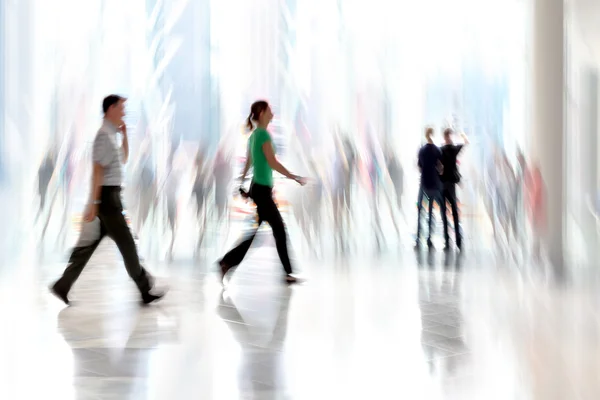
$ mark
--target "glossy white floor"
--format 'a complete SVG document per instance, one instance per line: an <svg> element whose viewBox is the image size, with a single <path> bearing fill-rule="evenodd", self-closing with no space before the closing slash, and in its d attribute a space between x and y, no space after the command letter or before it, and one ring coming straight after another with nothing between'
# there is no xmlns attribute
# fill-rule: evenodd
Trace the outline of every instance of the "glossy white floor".
<svg viewBox="0 0 600 400"><path fill-rule="evenodd" d="M297 262L308 282L291 288L280 283L280 269L274 248L266 241L242 264L224 293L208 263L151 266L160 283L172 288L163 302L152 307L140 308L134 286L128 279L112 241L103 243L71 293L74 305L67 308L47 293L46 284L62 270L63 264L40 267L34 263L22 267L21 273L3 281L0 293L0 343L0 399L380 399L600 399L600 320L596 309L600 296L590 287L584 290L544 283L540 272L495 264L493 259L466 255L461 259L438 252L417 258L413 252L379 258L362 257L328 262Z"/></svg>

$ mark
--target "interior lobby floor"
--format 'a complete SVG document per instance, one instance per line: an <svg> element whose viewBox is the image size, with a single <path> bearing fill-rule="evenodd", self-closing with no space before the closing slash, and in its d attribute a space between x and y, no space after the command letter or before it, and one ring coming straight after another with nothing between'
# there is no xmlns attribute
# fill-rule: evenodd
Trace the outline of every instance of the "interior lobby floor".
<svg viewBox="0 0 600 400"><path fill-rule="evenodd" d="M150 266L160 285L171 288L163 301L150 307L140 307L134 285L129 280L113 242L103 242L72 291L73 306L66 307L48 293L46 286L62 271L64 263L43 269L34 266L1 281L0 316L4 322L0 332L0 399L8 399L311 399L502 399L576 400L600 398L600 321L597 310L600 296L594 284L579 287L549 283L543 273L505 266L493 258L424 252L418 257L410 250L397 257L350 257L329 262L297 261L306 283L289 287L281 283L281 272L274 248L266 244L252 251L223 291L209 262Z"/></svg>

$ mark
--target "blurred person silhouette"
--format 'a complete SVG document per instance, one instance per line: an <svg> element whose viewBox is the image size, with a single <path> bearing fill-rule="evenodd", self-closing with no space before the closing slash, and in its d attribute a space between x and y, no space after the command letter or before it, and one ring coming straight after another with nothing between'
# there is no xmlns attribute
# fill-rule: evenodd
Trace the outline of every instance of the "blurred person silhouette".
<svg viewBox="0 0 600 400"><path fill-rule="evenodd" d="M366 185L366 190L371 208L371 215L375 239L377 250L381 250L383 238L383 232L381 224L381 218L379 206L379 190L380 188L379 181L381 174L381 166L377 156L372 133L368 132L367 135L367 142L365 148L363 161L367 172L366 176L367 180Z"/></svg>
<svg viewBox="0 0 600 400"><path fill-rule="evenodd" d="M213 163L214 199L217 216L217 224L225 223L225 228L222 232L225 238L228 236L229 232L230 212L229 205L229 197L231 194L231 186L233 175L231 163L231 154L227 144L224 140L217 150Z"/></svg>
<svg viewBox="0 0 600 400"><path fill-rule="evenodd" d="M62 183L63 206L64 212L62 220L63 222L59 234L62 245L65 244L69 228L71 226L72 220L70 213L70 209L72 197L74 177L75 176L76 154L75 135L72 133L66 143L66 152L62 170L62 176L63 178Z"/></svg>
<svg viewBox="0 0 600 400"><path fill-rule="evenodd" d="M46 201L50 182L56 167L56 154L55 150L51 147L46 153L39 167L38 172L38 184L39 206L38 212L35 219L36 222L44 211L46 206Z"/></svg>
<svg viewBox="0 0 600 400"><path fill-rule="evenodd" d="M165 181L162 187L164 194L165 201L167 212L167 222L171 235L170 243L167 254L167 258L169 261L173 259L173 250L175 242L178 225L177 223L178 217L177 203L179 186L180 184L180 173L175 166L175 158L178 153L177 149L172 149L167 159L167 168Z"/></svg>
<svg viewBox="0 0 600 400"><path fill-rule="evenodd" d="M365 154L365 160L368 180L367 185L367 190L370 199L376 244L378 250L381 249L384 237L381 220L380 199L382 193L388 205L392 222L398 235L400 234L390 197L386 191L383 183L391 181L389 173L385 167L385 163L381 146L372 133L368 133Z"/></svg>
<svg viewBox="0 0 600 400"><path fill-rule="evenodd" d="M68 294L74 284L103 238L107 235L114 240L124 260L125 266L129 275L135 283L141 295L141 299L144 304L149 304L163 297L163 293L153 292L153 277L141 266L133 237L123 214L123 207L121 197L121 187L123 178L122 165L129 160L129 147L126 127L123 119L125 115L125 98L117 95L110 95L103 99L102 108L105 118L94 140L92 153L93 169L90 197L84 213L84 223L79 240L70 257L68 264L61 278L50 287L51 292L65 303L69 304ZM117 132L122 134L122 146L117 146Z"/></svg>
<svg viewBox="0 0 600 400"><path fill-rule="evenodd" d="M339 130L334 135L335 146L333 158L332 173L329 184L331 193L336 234L335 239L336 247L340 250L344 251L347 247L348 243L348 234L350 230L350 223L352 200L352 188L357 168L357 153L354 145L348 136L342 139Z"/></svg>
<svg viewBox="0 0 600 400"><path fill-rule="evenodd" d="M59 232L56 238L56 244L65 244L71 220L70 215L70 204L71 196L70 192L74 174L74 145L73 134L61 146L56 158L56 164L53 174L49 183L49 187L52 194L48 208L48 212L44 226L42 230L42 241L49 226L56 200L60 196L63 202L62 207L62 215Z"/></svg>
<svg viewBox="0 0 600 400"><path fill-rule="evenodd" d="M309 216L306 207L308 200L307 200L310 184L307 184L305 188L291 187L285 187L285 197L287 208L295 220L302 236L308 246L309 250L315 249L310 244L310 227ZM288 168L300 171L305 175L310 175L309 170L309 157L306 153L307 147L303 145L301 139L296 131L296 134L291 135L289 143L286 146L287 149L297 149L297 151L290 152L286 152L286 163Z"/></svg>
<svg viewBox="0 0 600 400"><path fill-rule="evenodd" d="M350 216L352 209L352 190L357 171L356 165L358 156L356 146L355 144L348 134L346 134L342 141L343 153L349 167L348 169L344 170L345 174L344 178L345 184L343 185L344 195L344 201L345 201L348 213Z"/></svg>
<svg viewBox="0 0 600 400"><path fill-rule="evenodd" d="M533 245L533 255L536 260L541 260L541 242L546 226L546 213L545 186L540 167L538 163L534 163L528 170L525 179L527 202L527 208L534 240Z"/></svg>
<svg viewBox="0 0 600 400"><path fill-rule="evenodd" d="M242 184L251 166L253 169L253 177L248 196L256 203L258 224L250 234L224 256L218 263L220 268L222 281L224 281L228 272L242 262L252 243L260 226L264 221L270 224L275 240L277 251L286 274L285 281L293 284L299 280L292 275L293 271L288 253L287 242L287 236L283 220L273 197L273 170L302 185L306 183L306 179L291 173L275 158L275 151L271 136L267 129L269 124L273 118L273 114L271 108L267 102L262 99L252 104L250 112L246 122L249 130L255 128L248 141L246 161L240 180Z"/></svg>
<svg viewBox="0 0 600 400"><path fill-rule="evenodd" d="M208 194L212 186L213 181L213 177L209 172L209 164L207 163L205 151L201 146L197 152L194 164L195 173L192 194L196 204L196 215L199 226L199 233L196 250L196 256L203 242L207 227L208 202Z"/></svg>
<svg viewBox="0 0 600 400"><path fill-rule="evenodd" d="M153 212L157 194L156 172L151 147L150 137L146 137L142 142L141 147L141 153L136 164L133 169L134 180L133 185L133 193L134 203L131 205L137 210L132 215L134 230L134 236L139 236L147 223L151 212Z"/></svg>
<svg viewBox="0 0 600 400"><path fill-rule="evenodd" d="M442 215L444 229L445 249L447 252L450 248L450 239L448 229L448 220L446 210L446 203L450 204L454 223L455 243L458 249L462 250L462 236L460 228L460 222L458 204L456 193L456 186L461 182L461 175L458 169L457 160L459 154L465 145L470 144L464 132L461 136L463 140L463 144L455 144L452 137L455 132L450 128L444 129L444 138L445 144L441 147L443 171L441 178L443 183L442 200L444 205Z"/></svg>
<svg viewBox="0 0 600 400"><path fill-rule="evenodd" d="M392 185L392 193L396 203L397 211L399 211L404 219L406 219L402 203L404 188L404 171L399 158L396 153L392 144L388 142L385 147L384 152L384 157L387 169Z"/></svg>
<svg viewBox="0 0 600 400"><path fill-rule="evenodd" d="M326 173L316 154L305 155L300 142L297 141L291 145L299 146L301 149L294 154L301 159L302 166L312 178L310 182L306 185L304 189L297 193L293 191L291 196L288 196L292 209L294 215L309 248L316 255L318 252L323 250L323 244L321 240L321 231L323 223L323 210L326 194L325 177Z"/></svg>
<svg viewBox="0 0 600 400"><path fill-rule="evenodd" d="M502 150L496 153L496 206L496 213L502 229L502 234L505 240L505 250L509 250L512 248L511 243L511 238L513 229L511 225L513 212L516 206L514 197L515 183L516 180L513 168L504 150Z"/></svg>
<svg viewBox="0 0 600 400"><path fill-rule="evenodd" d="M486 160L484 166L483 181L485 192L484 199L484 203L491 225L494 241L498 240L496 215L497 201L497 175L499 174L497 165L498 151L497 145L493 150L493 151L487 154Z"/></svg>
<svg viewBox="0 0 600 400"><path fill-rule="evenodd" d="M143 234L144 228L151 222L149 218L151 214L155 217L156 204L157 186L155 168L151 146L151 138L147 135L141 142L139 146L139 155L128 169L131 169L128 179L128 183L124 190L125 204L125 215L131 227L133 237L136 245L139 243L139 236ZM139 254L140 261L144 262L144 258Z"/></svg>
<svg viewBox="0 0 600 400"><path fill-rule="evenodd" d="M525 217L525 195L526 177L529 172L526 157L520 149L517 152L517 164L515 172L515 178L513 194L515 207L514 206L511 218L511 223L515 240L518 242L522 241L523 237L522 231L525 229L524 221Z"/></svg>
<svg viewBox="0 0 600 400"><path fill-rule="evenodd" d="M308 227L311 247L317 251L317 246L320 246L320 251L324 251L322 236L322 231L324 218L323 214L325 203L325 199L328 197L326 183L326 172L323 163L319 160L317 155L313 154L309 157L308 165L311 178L308 188L305 205L306 213L308 217L309 226Z"/></svg>
<svg viewBox="0 0 600 400"><path fill-rule="evenodd" d="M318 153L312 153L308 161L309 173L311 177L310 184L308 191L306 206L310 223L311 232L314 236L312 242L314 246L320 245L323 252L323 243L322 236L323 222L325 218L323 212L325 211L326 201L329 197L327 183L327 174L326 165L323 161L321 155Z"/></svg>
<svg viewBox="0 0 600 400"><path fill-rule="evenodd" d="M418 223L415 247L419 248L421 244L420 240L421 230L421 215L424 197L428 198L428 223L429 229L427 243L429 249L433 249L432 236L434 222L433 217L433 203L437 202L440 207L440 211L443 215L445 211L445 207L442 200L442 185L440 176L443 172L442 158L442 154L439 148L433 142L434 129L428 126L425 130L425 136L427 143L419 149L418 158L418 166L421 173L420 185L418 199Z"/></svg>

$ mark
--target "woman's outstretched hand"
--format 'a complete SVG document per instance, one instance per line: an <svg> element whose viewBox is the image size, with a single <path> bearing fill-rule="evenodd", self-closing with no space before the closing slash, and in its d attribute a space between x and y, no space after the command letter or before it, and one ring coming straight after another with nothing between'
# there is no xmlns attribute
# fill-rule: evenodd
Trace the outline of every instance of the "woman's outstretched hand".
<svg viewBox="0 0 600 400"><path fill-rule="evenodd" d="M307 179L303 177L295 175L293 178L294 182L295 181L302 186L303 186L307 183Z"/></svg>

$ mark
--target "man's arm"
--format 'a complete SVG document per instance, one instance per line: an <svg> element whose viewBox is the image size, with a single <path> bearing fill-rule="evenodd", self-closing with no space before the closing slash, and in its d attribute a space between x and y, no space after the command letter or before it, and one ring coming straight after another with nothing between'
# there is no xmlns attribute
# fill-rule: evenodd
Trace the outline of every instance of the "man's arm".
<svg viewBox="0 0 600 400"><path fill-rule="evenodd" d="M100 201L101 194L101 190L103 183L104 171L104 167L98 163L93 163L93 170L92 175L90 196L89 203L96 203Z"/></svg>
<svg viewBox="0 0 600 400"><path fill-rule="evenodd" d="M444 169L444 167L441 161L442 160L438 160L436 165L436 169L437 169L439 175L443 175Z"/></svg>
<svg viewBox="0 0 600 400"><path fill-rule="evenodd" d="M457 157L460 152L461 152L464 147L465 146L470 144L469 140L465 133L461 133L461 135L460 135L463 141L463 143L455 145L456 153Z"/></svg>
<svg viewBox="0 0 600 400"><path fill-rule="evenodd" d="M129 154L128 138L126 125L122 124L119 128L122 134L122 152L123 150L122 164L126 164L128 160Z"/></svg>
<svg viewBox="0 0 600 400"><path fill-rule="evenodd" d="M466 134L465 133L461 133L461 137L463 140L463 144L465 145L469 145L470 143L468 138Z"/></svg>
<svg viewBox="0 0 600 400"><path fill-rule="evenodd" d="M100 202L101 196L101 190L103 182L104 171L104 167L98 163L93 164L92 180L90 194L90 198L83 217L85 222L92 222L96 218L98 211L98 206Z"/></svg>
<svg viewBox="0 0 600 400"><path fill-rule="evenodd" d="M97 214L98 206L101 199L101 192L104 179L104 169L111 162L112 156L111 145L107 135L105 133L99 132L94 140L92 152L93 167L91 183L90 196L85 212L84 219L87 223L93 221Z"/></svg>

